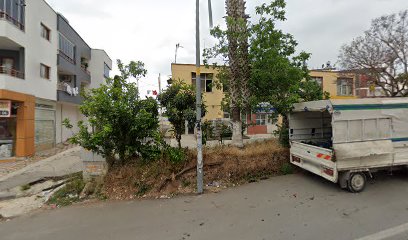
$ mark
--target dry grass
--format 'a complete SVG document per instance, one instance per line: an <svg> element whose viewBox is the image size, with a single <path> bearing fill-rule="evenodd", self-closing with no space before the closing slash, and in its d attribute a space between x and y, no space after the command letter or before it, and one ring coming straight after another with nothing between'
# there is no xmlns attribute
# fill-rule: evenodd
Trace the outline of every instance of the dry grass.
<svg viewBox="0 0 408 240"><path fill-rule="evenodd" d="M242 149L232 147L222 146L214 148L205 149L203 153L205 166L204 169L205 174L204 179L205 183L211 185L216 182L217 189L230 186L258 180L281 174L282 166L288 163L289 158L288 149L281 147L279 143L274 140L248 144ZM134 163L134 164L112 170L106 177L105 193L109 199L131 199L139 197L158 197L165 195L192 193L195 191L196 167L196 151L187 151L187 162L174 165L163 159L146 165ZM211 190L211 187L206 188Z"/></svg>

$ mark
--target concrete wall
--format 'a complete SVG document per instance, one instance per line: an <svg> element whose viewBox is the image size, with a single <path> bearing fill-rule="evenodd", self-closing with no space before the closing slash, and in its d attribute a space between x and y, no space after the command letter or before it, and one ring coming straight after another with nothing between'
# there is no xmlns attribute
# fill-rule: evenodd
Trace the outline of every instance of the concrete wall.
<svg viewBox="0 0 408 240"><path fill-rule="evenodd" d="M81 120L83 118L79 111L78 107L75 105L61 103L57 103L56 112L56 142L59 143L64 142L71 137L72 137L73 133L79 132L78 131L77 122ZM72 130L68 129L63 126L62 125L62 121L67 118L68 118L74 127Z"/></svg>
<svg viewBox="0 0 408 240"><path fill-rule="evenodd" d="M213 120L223 118L224 113L221 107L221 103L224 96L223 91L213 86L211 93L203 93L203 99L207 107L207 113L204 120ZM196 66L192 64L172 64L171 69L172 67L172 80L181 80L188 84L192 84L192 73L196 71ZM212 68L207 69L204 65L200 69L202 74L205 73L210 73L214 74L213 82L218 80L216 79L217 70Z"/></svg>
<svg viewBox="0 0 408 240"><path fill-rule="evenodd" d="M91 54L91 61L89 65L89 70L91 74L91 82L89 86L87 87L92 88L98 88L100 85L105 83L104 68L106 63L108 65L111 70L112 68L112 61L105 51L103 50L96 49L92 49Z"/></svg>

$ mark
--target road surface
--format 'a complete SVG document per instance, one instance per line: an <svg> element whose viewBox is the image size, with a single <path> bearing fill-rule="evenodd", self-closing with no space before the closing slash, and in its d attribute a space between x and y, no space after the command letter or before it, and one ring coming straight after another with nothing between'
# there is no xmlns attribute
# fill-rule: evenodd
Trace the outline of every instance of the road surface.
<svg viewBox="0 0 408 240"><path fill-rule="evenodd" d="M408 176L401 174L390 176L384 174L376 177L374 181L368 185L366 191L360 194L352 194L342 190L335 185L307 172L293 175L280 177L231 189L215 194L207 194L200 196L181 197L167 200L151 200L128 202L109 202L88 206L75 206L52 211L46 211L0 223L0 239L7 240L39 239L43 240L74 239L101 239L171 240L220 239L224 240L235 239L261 240L274 239L408 239Z"/></svg>

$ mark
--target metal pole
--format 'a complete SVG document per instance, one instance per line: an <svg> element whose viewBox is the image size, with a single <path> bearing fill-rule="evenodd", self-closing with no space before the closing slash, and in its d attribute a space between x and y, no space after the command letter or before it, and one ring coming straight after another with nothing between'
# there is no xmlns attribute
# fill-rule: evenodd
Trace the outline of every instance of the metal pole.
<svg viewBox="0 0 408 240"><path fill-rule="evenodd" d="M174 63L177 63L177 51L178 53L179 44L176 44L175 56L175 60Z"/></svg>
<svg viewBox="0 0 408 240"><path fill-rule="evenodd" d="M196 0L196 105L197 117L196 115L197 121L196 125L197 135L197 193L202 195L203 191L203 165L202 144L202 140L201 119L201 111L202 113L201 104L201 80L200 73L201 75L200 67L201 63L200 58L200 19L199 0Z"/></svg>

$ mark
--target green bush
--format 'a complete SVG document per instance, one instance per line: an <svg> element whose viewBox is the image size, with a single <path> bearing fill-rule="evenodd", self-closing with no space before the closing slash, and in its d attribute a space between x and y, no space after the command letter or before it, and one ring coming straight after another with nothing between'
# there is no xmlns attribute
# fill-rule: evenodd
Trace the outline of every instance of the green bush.
<svg viewBox="0 0 408 240"><path fill-rule="evenodd" d="M124 164L138 157L147 160L157 158L160 143L156 140L159 134L158 105L156 100L152 98L141 99L139 95L139 91L134 81L130 81L130 77L138 79L146 75L146 71L142 62L131 62L126 66L118 59L118 67L121 74L116 76L112 79L108 78L105 84L101 84L99 88L92 89L82 93L84 100L80 108L82 114L87 117L87 121L78 121L79 132L71 138L71 142L79 145L87 149L106 157L109 166ZM64 120L64 126L71 129L73 126L68 120Z"/></svg>
<svg viewBox="0 0 408 240"><path fill-rule="evenodd" d="M231 127L224 124L222 125L221 134L223 139L226 138L231 138L233 133L232 134L232 129Z"/></svg>
<svg viewBox="0 0 408 240"><path fill-rule="evenodd" d="M184 162L186 159L186 154L184 150L176 148L170 147L168 149L167 147L166 154L167 156L169 161L173 164L178 164Z"/></svg>
<svg viewBox="0 0 408 240"><path fill-rule="evenodd" d="M291 164L289 163L284 163L281 167L281 171L283 175L286 175L293 174L293 168Z"/></svg>

